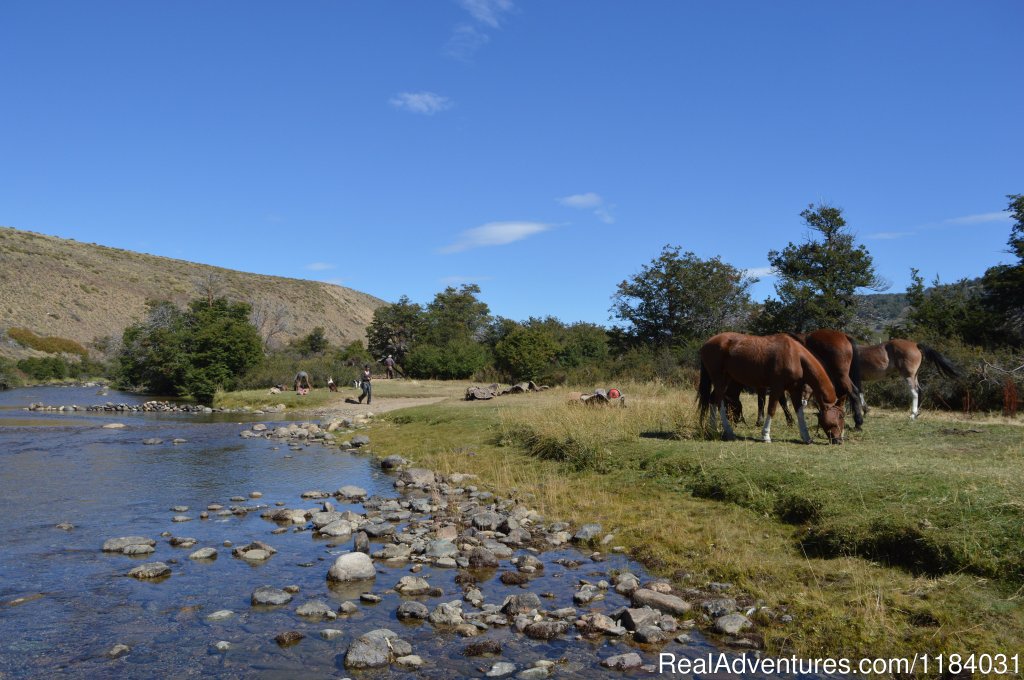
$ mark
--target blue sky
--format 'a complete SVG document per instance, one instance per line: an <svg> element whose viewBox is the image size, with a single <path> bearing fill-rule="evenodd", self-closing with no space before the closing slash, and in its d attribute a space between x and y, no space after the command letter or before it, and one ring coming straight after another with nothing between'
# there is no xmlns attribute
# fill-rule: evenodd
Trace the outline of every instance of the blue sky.
<svg viewBox="0 0 1024 680"><path fill-rule="evenodd" d="M1024 81L1023 2L751 2L451 0L390 2L62 2L14 0L0 4L0 225L254 272L337 282L393 301L403 294L423 303L446 285L476 281L494 313L514 318L543 315L605 323L616 283L635 273L668 243L756 271L767 266L766 253L805 236L798 213L811 201L838 204L896 293L904 289L911 265L947 281L977 275L1006 256L1006 193L1024 193ZM759 298L773 291L769 276L754 289Z"/></svg>

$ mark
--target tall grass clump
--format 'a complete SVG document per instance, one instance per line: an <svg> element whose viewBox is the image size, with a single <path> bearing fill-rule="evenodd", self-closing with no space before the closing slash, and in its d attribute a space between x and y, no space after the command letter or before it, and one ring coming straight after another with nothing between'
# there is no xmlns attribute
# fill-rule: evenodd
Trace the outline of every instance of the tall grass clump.
<svg viewBox="0 0 1024 680"><path fill-rule="evenodd" d="M565 462L575 470L592 470L607 472L626 463L621 454L621 447L640 438L661 439L683 439L692 435L696 421L693 404L659 383L644 385L624 385L620 389L626 397L625 405L589 405L570 399L570 392L564 389L552 390L537 398L527 407L503 410L500 429L502 442L519 445L529 453L540 458ZM642 393L641 397L629 398L635 392Z"/></svg>

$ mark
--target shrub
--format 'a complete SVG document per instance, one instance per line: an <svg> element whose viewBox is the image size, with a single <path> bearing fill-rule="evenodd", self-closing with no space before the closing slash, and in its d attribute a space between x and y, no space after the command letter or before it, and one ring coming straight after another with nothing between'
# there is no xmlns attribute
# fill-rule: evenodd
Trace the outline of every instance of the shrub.
<svg viewBox="0 0 1024 680"><path fill-rule="evenodd" d="M66 353L84 357L88 355L87 349L74 340L55 336L39 336L27 328L13 327L6 332L9 337L25 347L53 354Z"/></svg>

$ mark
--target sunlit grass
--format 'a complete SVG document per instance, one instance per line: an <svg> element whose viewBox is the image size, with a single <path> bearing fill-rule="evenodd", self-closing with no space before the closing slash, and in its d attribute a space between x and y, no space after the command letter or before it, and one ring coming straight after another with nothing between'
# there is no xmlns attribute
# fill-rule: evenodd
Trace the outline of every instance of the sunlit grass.
<svg viewBox="0 0 1024 680"><path fill-rule="evenodd" d="M726 442L698 437L693 393L654 385L626 385L626 408L570 405L568 389L502 397L486 402L450 402L392 413L370 433L379 454L400 453L436 470L478 473L483 487L522 497L549 517L581 522L598 521L655 571L688 585L728 580L774 609L785 608L795 621L763 628L770 650L808 655L899 656L924 651L1012 651L1024 644L1024 614L1019 604L1024 558L1024 482L1019 472L1024 461L1024 440L1016 423L928 412L914 423L901 411L872 410L863 432L850 434L844 446L804 445L779 416L771 445L756 441L753 402L746 404L749 422L736 427L744 441Z"/></svg>

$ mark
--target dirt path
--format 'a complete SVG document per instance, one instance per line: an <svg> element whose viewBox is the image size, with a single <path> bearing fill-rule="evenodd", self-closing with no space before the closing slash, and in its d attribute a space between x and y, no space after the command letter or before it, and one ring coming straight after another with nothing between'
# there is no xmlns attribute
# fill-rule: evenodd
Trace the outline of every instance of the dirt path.
<svg viewBox="0 0 1024 680"><path fill-rule="evenodd" d="M374 398L372 404L351 404L342 402L307 410L309 414L321 418L338 418L351 417L362 414L378 414L400 409L433 404L445 400L447 397L427 397L411 398L382 397Z"/></svg>

